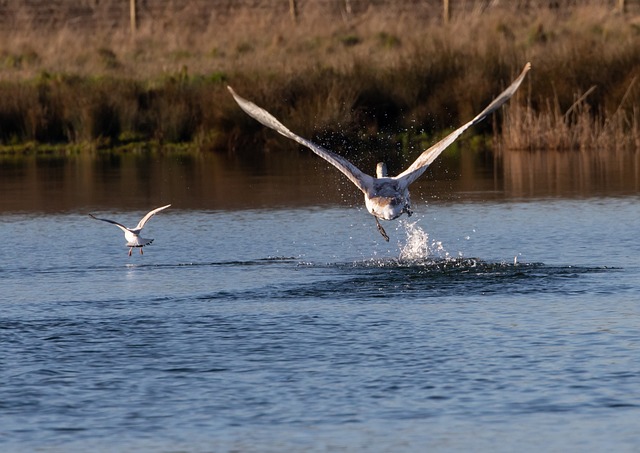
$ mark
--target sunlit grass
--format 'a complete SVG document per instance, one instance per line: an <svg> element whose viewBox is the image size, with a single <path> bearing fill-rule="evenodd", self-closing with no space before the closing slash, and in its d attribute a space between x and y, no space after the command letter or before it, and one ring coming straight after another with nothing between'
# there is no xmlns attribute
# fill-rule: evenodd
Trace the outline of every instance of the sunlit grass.
<svg viewBox="0 0 640 453"><path fill-rule="evenodd" d="M281 146L295 146L271 135L240 112L224 88L230 83L238 93L267 108L298 133L342 147L347 154L361 148L382 147L362 151L387 153L401 149L410 154L429 144L427 140L472 118L517 75L526 61L534 65L520 91L505 108L507 122L489 120L476 128L475 133L494 135L506 148L577 148L614 143L618 146L638 146L640 83L633 82L640 72L640 28L633 18L603 7L589 6L557 13L546 9L523 12L497 8L456 17L449 25L407 14L399 17L391 11L372 11L353 21L303 16L297 24L279 17L266 17L241 14L207 31L156 30L151 23L132 39L126 31L78 35L70 30L7 32L0 38L0 144L11 147L21 143L88 143L97 146L123 146L137 142L184 143L207 149L231 149L268 140ZM597 87L576 105L576 99L593 87Z"/></svg>

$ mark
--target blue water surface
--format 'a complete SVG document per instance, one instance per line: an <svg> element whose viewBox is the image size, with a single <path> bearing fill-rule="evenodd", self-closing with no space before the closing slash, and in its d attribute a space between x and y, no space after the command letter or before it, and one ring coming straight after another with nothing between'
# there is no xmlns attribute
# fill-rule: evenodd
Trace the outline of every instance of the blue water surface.
<svg viewBox="0 0 640 453"><path fill-rule="evenodd" d="M392 240L387 244L377 232L373 218L360 208L332 205L272 209L198 210L167 209L150 220L145 235L156 239L143 253L128 256L121 230L79 212L4 214L0 219L0 311L0 449L5 452L155 451L221 452L556 451L637 451L640 446L640 271L637 261L638 197L567 199L416 203L414 217L384 224ZM144 211L102 211L94 213L134 225Z"/></svg>

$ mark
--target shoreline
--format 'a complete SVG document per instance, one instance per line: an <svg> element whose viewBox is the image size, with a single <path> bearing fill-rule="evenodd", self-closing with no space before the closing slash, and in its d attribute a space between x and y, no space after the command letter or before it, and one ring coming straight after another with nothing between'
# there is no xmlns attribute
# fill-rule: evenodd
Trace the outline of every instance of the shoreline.
<svg viewBox="0 0 640 453"><path fill-rule="evenodd" d="M237 109L226 90L227 83L244 96L267 109L298 134L329 145L340 145L345 151L368 146L382 147L381 153L403 152L433 143L438 136L472 118L529 60L534 65L526 83L501 112L462 137L511 149L578 149L607 146L639 148L640 142L640 18L593 5L555 13L547 9L520 15L502 9L458 15L447 25L434 21L423 23L416 17L405 16L400 24L386 14L366 13L353 23L308 17L294 25L270 18L252 22L242 15L214 32L155 35L141 30L133 41L122 35L75 36L64 30L47 34L15 33L0 45L0 149L66 146L83 148L130 147L140 143L234 152L246 146L284 147L293 145L275 139Z"/></svg>

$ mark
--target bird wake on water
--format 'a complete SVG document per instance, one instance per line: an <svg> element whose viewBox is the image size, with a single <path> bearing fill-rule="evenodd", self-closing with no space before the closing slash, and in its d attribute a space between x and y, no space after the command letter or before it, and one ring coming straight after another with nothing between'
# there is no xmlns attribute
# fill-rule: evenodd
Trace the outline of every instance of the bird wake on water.
<svg viewBox="0 0 640 453"><path fill-rule="evenodd" d="M527 63L518 77L479 114L473 119L457 129L425 151L404 171L396 176L388 176L385 163L378 163L375 178L361 171L353 164L343 157L293 133L268 112L255 104L241 97L228 85L228 89L240 107L250 116L262 124L295 141L306 147L341 171L353 184L363 192L367 209L374 217L379 231L387 242L389 237L378 220L393 220L405 213L410 217L412 213L409 190L409 185L422 175L430 164L467 129L478 123L501 106L512 97L523 81L527 73L531 68L531 64Z"/></svg>
<svg viewBox="0 0 640 453"><path fill-rule="evenodd" d="M113 224L120 228L124 232L125 238L127 241L126 245L129 249L128 255L131 256L133 248L139 248L141 256L143 252L142 248L152 243L154 239L143 238L139 236L146 223L158 212L170 207L170 204L155 209L147 213L134 228L129 228L115 221L96 217L92 214L88 214L91 218Z"/></svg>

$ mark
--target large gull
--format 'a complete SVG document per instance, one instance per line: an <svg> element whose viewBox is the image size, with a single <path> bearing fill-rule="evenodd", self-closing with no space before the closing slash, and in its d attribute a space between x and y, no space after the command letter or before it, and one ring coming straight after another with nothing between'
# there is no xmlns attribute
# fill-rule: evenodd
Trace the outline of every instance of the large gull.
<svg viewBox="0 0 640 453"><path fill-rule="evenodd" d="M129 256L131 256L133 248L140 248L140 254L143 254L142 247L146 246L152 243L154 239L143 238L139 236L147 221L158 212L170 207L170 204L155 209L147 213L138 223L135 228L129 228L115 221L107 219L95 217L92 213L88 215L94 219L110 223L115 225L124 231L125 238L127 241L126 246L129 247Z"/></svg>
<svg viewBox="0 0 640 453"><path fill-rule="evenodd" d="M387 175L386 163L377 163L375 178L363 172L345 158L293 133L268 112L255 104L237 95L229 85L228 88L241 109L260 123L297 142L308 148L334 166L340 171L363 192L367 209L375 218L378 230L387 242L389 238L378 219L393 220L405 213L409 216L412 214L408 186L423 174L429 165L466 130L481 121L488 115L496 110L512 97L523 81L527 73L531 68L531 64L527 63L518 77L479 114L473 119L454 131L422 153L405 171L394 177Z"/></svg>

